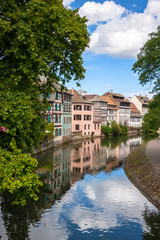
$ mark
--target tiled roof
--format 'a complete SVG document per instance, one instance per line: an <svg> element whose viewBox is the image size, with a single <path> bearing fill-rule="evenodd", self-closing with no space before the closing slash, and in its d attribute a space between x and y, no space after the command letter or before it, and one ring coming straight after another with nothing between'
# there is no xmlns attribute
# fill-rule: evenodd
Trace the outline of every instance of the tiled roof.
<svg viewBox="0 0 160 240"><path fill-rule="evenodd" d="M93 102L106 102L107 104L107 101L100 96L98 95L84 95L85 99L88 100L92 101Z"/></svg>
<svg viewBox="0 0 160 240"><path fill-rule="evenodd" d="M101 96L106 102L107 100L108 105L108 109L117 109L117 105L116 104L109 96L103 96L105 95ZM114 108L109 106L109 105L114 106L116 107Z"/></svg>
<svg viewBox="0 0 160 240"><path fill-rule="evenodd" d="M146 96L137 96L136 94L137 99L143 104L144 104L148 105L150 101L150 99Z"/></svg>
<svg viewBox="0 0 160 240"><path fill-rule="evenodd" d="M84 96L86 100L90 100L94 98L96 95L97 94L94 94L90 95L84 95Z"/></svg>
<svg viewBox="0 0 160 240"><path fill-rule="evenodd" d="M109 95L114 96L121 97L125 98L124 97L122 94L110 92L105 92L107 93L103 94L103 96L108 96Z"/></svg>
<svg viewBox="0 0 160 240"><path fill-rule="evenodd" d="M68 91L71 92L73 95L72 99L72 103L81 103L94 104L92 102L85 100L85 98L83 96L79 95L77 91L73 89Z"/></svg>
<svg viewBox="0 0 160 240"><path fill-rule="evenodd" d="M135 103L131 103L130 108L131 106L131 114L132 112L135 113L139 113L140 115L140 112L134 104Z"/></svg>

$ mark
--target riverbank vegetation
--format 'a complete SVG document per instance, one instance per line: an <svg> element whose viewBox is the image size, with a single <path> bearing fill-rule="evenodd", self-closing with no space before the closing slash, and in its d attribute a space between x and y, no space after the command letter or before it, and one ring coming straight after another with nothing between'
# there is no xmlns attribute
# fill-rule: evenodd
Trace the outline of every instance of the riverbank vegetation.
<svg viewBox="0 0 160 240"><path fill-rule="evenodd" d="M81 18L77 10L72 10L64 7L62 1L56 0L27 0L16 1L12 0L8 1L2 0L0 4L1 13L0 24L1 31L0 38L1 45L0 50L0 69L1 73L0 90L0 142L2 158L0 158L0 183L2 184L5 179L9 178L8 187L2 186L1 190L17 194L14 203L24 203L24 199L19 201L16 199L22 192L26 196L36 199L34 192L27 194L23 191L24 179L29 167L30 171L30 179L27 180L34 191L38 191L35 187L36 175L34 175L35 159L31 158L29 154L33 152L34 147L38 147L42 139L46 137L46 125L44 116L48 106L47 95L55 90L55 83L61 82L63 91L64 84L72 79L78 84L84 77L85 70L83 66L83 62L82 55L89 42L89 35L87 30L86 17ZM26 164L22 172L19 162L23 160L23 155L30 165ZM11 172L3 171L5 163L7 168L14 173L12 177ZM17 150L15 151L11 146L14 141ZM44 93L44 98L41 102L39 96ZM22 177L17 179L17 173L21 172ZM12 188L14 184L14 192ZM45 79L42 83L42 78Z"/></svg>
<svg viewBox="0 0 160 240"><path fill-rule="evenodd" d="M107 125L103 125L101 128L102 133L107 136L110 135L118 136L119 135L127 135L128 130L127 127L128 126L122 125L117 124L114 120L111 124L110 126L110 123L107 123Z"/></svg>
<svg viewBox="0 0 160 240"><path fill-rule="evenodd" d="M137 60L133 66L132 70L139 75L139 80L140 82L143 86L148 84L150 89L152 88L152 92L153 94L154 92L155 96L149 105L149 109L148 113L144 116L143 123L143 129L145 133L151 133L155 134L155 133L160 127L160 77L159 79L160 71L160 57L159 59L160 53L160 25L157 29L157 31L150 34L150 38L144 45L141 49L140 52L137 57Z"/></svg>

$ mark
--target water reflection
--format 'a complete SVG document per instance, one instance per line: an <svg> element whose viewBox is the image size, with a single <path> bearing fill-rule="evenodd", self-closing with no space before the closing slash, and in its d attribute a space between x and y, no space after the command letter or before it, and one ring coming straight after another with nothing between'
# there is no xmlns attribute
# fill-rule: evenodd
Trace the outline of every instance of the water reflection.
<svg viewBox="0 0 160 240"><path fill-rule="evenodd" d="M129 182L121 166L125 157L139 145L143 142L141 137L135 137L128 139L119 137L115 139L106 139L103 141L99 138L94 139L94 141L87 140L83 141L79 141L42 153L37 156L39 163L38 169L36 171L45 183L39 196L39 201L35 203L29 202L25 208L15 207L13 208L8 197L3 195L1 198L1 212L0 221L2 229L2 240L7 239L15 240L28 239L34 240L51 239L75 239L116 239L130 240L145 239L157 239L160 227L159 214L155 207Z"/></svg>

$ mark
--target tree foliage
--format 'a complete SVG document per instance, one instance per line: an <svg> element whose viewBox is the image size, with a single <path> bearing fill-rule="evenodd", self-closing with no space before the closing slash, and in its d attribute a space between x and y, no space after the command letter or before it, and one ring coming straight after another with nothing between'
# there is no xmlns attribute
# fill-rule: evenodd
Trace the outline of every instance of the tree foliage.
<svg viewBox="0 0 160 240"><path fill-rule="evenodd" d="M85 18L81 18L76 10L66 9L60 0L7 0L9 1L2 0L0 3L0 28L1 32L0 37L0 69L1 73L0 90L0 124L5 126L9 131L5 138L0 140L4 143L4 147L9 146L10 140L13 136L19 148L25 152L30 152L34 146L36 146L42 137L42 133L45 129L43 121L44 109L47 110L46 98L41 104L38 97L39 94L46 94L52 92L56 82L61 81L63 84L73 78L77 82L84 78L85 71L83 64L82 53L88 45L89 39ZM47 80L42 83L42 76Z"/></svg>
<svg viewBox="0 0 160 240"><path fill-rule="evenodd" d="M81 18L77 10L66 9L60 0L20 0L22 1L10 0L6 1L2 0L0 4L1 20L0 22L2 33L0 37L1 46L0 55L1 85L3 82L3 87L8 87L12 90L16 88L26 91L30 93L31 89L38 87L38 88L41 93L50 92L55 82L62 81L63 84L73 78L77 82L84 78L85 68L84 70L82 55L89 42L89 36L87 31L86 20L85 18ZM41 75L47 77L47 83L43 86L39 80Z"/></svg>
<svg viewBox="0 0 160 240"><path fill-rule="evenodd" d="M107 122L107 125L103 125L101 128L102 133L106 135L106 136L111 135L118 135L116 136L121 135L127 135L128 131L127 126L123 125L118 125L117 122L113 121L111 124L111 128Z"/></svg>
<svg viewBox="0 0 160 240"><path fill-rule="evenodd" d="M3 126L8 132L0 131L0 144L2 148L0 154L0 180L2 184L1 190L7 190L20 198L15 200L16 202L25 203L25 197L29 196L35 198L34 192L40 184L33 174L33 170L35 165L35 161L24 153L31 153L35 145L36 148L44 135L45 129L44 114L47 108L47 102L46 97L41 103L38 96L43 93L46 94L51 93L56 83L60 81L63 85L72 79L78 84L80 80L84 78L85 68L84 70L82 55L89 42L89 35L87 31L86 19L80 17L77 10L66 9L63 5L62 0L0 0L0 70L1 74L0 78L0 127ZM10 144L13 138L17 145L12 149ZM43 76L45 81L41 82Z"/></svg>
<svg viewBox="0 0 160 240"><path fill-rule="evenodd" d="M37 165L37 160L33 158L28 154L24 154L21 150L17 149L16 144L14 140L12 140L10 145L10 149L11 151L4 150L0 148L0 157L1 161L0 166L0 191L7 192L11 193L13 198L13 204L17 204L24 205L26 204L26 200L31 198L35 200L37 200L38 199L36 193L37 192L39 192L38 188L43 185L42 184L40 180L39 181L38 175L33 173L34 170Z"/></svg>
<svg viewBox="0 0 160 240"><path fill-rule="evenodd" d="M37 147L41 139L44 134L45 127L45 123L42 117L45 112L45 104L39 101L38 97L34 96L34 98L22 92L18 92L11 93L13 92L0 92L0 97L1 101L0 104L0 124L6 128L9 132L0 132L0 146L7 149L12 138L16 140L17 147L24 152L33 152L33 146Z"/></svg>
<svg viewBox="0 0 160 240"><path fill-rule="evenodd" d="M159 26L156 32L154 32L149 35L151 37L150 38L144 45L141 49L140 52L137 57L138 57L138 59L133 66L132 70L138 73L140 82L143 85L148 84L148 83L153 85L153 91L160 91L160 26Z"/></svg>
<svg viewBox="0 0 160 240"><path fill-rule="evenodd" d="M143 119L143 128L144 132L149 133L156 133L156 132L160 127L160 94L158 94L152 101L149 106L149 110L147 114L146 113Z"/></svg>

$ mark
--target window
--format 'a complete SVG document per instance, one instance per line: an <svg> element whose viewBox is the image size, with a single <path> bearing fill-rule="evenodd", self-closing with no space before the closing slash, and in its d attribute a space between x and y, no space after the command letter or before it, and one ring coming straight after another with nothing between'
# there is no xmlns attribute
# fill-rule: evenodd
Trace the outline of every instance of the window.
<svg viewBox="0 0 160 240"><path fill-rule="evenodd" d="M94 128L96 131L96 125L95 123Z"/></svg>
<svg viewBox="0 0 160 240"><path fill-rule="evenodd" d="M74 115L74 120L81 120L81 115Z"/></svg>
<svg viewBox="0 0 160 240"><path fill-rule="evenodd" d="M58 123L58 115L55 115L55 123Z"/></svg>
<svg viewBox="0 0 160 240"><path fill-rule="evenodd" d="M55 132L55 136L58 136L58 129L56 129Z"/></svg>
<svg viewBox="0 0 160 240"><path fill-rule="evenodd" d="M55 103L55 109L57 112L57 103Z"/></svg>
<svg viewBox="0 0 160 240"><path fill-rule="evenodd" d="M86 130L86 123L84 126L84 130Z"/></svg>
<svg viewBox="0 0 160 240"><path fill-rule="evenodd" d="M84 110L91 111L92 110L91 106L87 105L84 105Z"/></svg>
<svg viewBox="0 0 160 240"><path fill-rule="evenodd" d="M58 100L58 92L56 92L55 95L55 99Z"/></svg>
<svg viewBox="0 0 160 240"><path fill-rule="evenodd" d="M61 129L58 129L58 136L61 136Z"/></svg>
<svg viewBox="0 0 160 240"><path fill-rule="evenodd" d="M79 125L75 125L75 130L79 130Z"/></svg>
<svg viewBox="0 0 160 240"><path fill-rule="evenodd" d="M84 115L84 120L91 120L91 115Z"/></svg>
<svg viewBox="0 0 160 240"><path fill-rule="evenodd" d="M65 116L64 118L64 125L65 123Z"/></svg>
<svg viewBox="0 0 160 240"><path fill-rule="evenodd" d="M82 110L82 106L80 105L74 105L74 110Z"/></svg>
<svg viewBox="0 0 160 240"><path fill-rule="evenodd" d="M109 114L113 114L113 110L109 109Z"/></svg>
<svg viewBox="0 0 160 240"><path fill-rule="evenodd" d="M88 124L88 129L90 129L90 124Z"/></svg>

